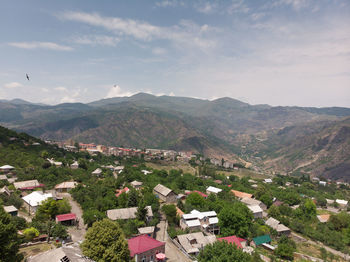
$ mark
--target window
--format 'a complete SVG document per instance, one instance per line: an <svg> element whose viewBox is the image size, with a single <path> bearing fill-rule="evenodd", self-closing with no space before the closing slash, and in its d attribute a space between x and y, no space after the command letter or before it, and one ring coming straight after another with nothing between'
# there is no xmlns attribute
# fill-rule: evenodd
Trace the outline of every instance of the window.
<svg viewBox="0 0 350 262"><path fill-rule="evenodd" d="M143 256L141 262L146 262L146 258L147 257Z"/></svg>

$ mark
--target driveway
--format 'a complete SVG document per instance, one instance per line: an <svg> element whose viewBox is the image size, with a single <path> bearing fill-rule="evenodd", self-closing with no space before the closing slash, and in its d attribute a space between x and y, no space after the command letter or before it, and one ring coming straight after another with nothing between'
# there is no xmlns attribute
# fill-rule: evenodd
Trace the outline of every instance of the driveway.
<svg viewBox="0 0 350 262"><path fill-rule="evenodd" d="M156 239L160 241L165 242L165 254L168 262L191 262L192 260L190 259L185 255L173 244L171 240L168 236L166 232L166 229L167 225L166 221L160 221L160 222L157 226Z"/></svg>
<svg viewBox="0 0 350 262"><path fill-rule="evenodd" d="M72 238L73 242L77 242L83 240L86 233L86 227L83 221L82 216L83 212L79 204L74 200L73 199L69 193L60 193L59 196L68 199L71 206L72 207L71 212L76 214L77 219L78 221L77 226L71 227L68 228L68 231Z"/></svg>

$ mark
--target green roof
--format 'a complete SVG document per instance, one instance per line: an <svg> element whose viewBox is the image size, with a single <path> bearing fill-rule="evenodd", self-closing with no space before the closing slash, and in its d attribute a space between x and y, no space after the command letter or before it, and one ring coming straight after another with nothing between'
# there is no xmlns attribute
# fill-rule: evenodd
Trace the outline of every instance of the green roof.
<svg viewBox="0 0 350 262"><path fill-rule="evenodd" d="M254 243L257 245L257 246L262 244L271 242L271 239L269 235L264 235L257 237L253 238Z"/></svg>

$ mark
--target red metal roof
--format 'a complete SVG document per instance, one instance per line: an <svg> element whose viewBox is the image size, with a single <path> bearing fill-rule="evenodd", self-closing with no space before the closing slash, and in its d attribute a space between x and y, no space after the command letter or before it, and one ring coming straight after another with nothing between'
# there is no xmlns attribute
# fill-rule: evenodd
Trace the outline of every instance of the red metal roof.
<svg viewBox="0 0 350 262"><path fill-rule="evenodd" d="M205 198L209 197L205 194L199 191L195 190L191 192L187 192L186 194L196 193L200 195L204 198Z"/></svg>
<svg viewBox="0 0 350 262"><path fill-rule="evenodd" d="M76 214L72 213L67 213L69 214L64 214L58 215L56 216L56 220L60 222L65 221L71 220L75 220L76 218Z"/></svg>
<svg viewBox="0 0 350 262"><path fill-rule="evenodd" d="M127 187L126 187L122 189L117 189L116 192L118 192L114 195L117 197L119 197L122 193L126 192L125 193L129 192L129 188Z"/></svg>
<svg viewBox="0 0 350 262"><path fill-rule="evenodd" d="M246 240L238 237L236 236L227 236L229 237L224 237L216 239L219 241L225 240L226 241L229 243L234 244L239 248L243 248L243 247L241 243L242 242L246 242Z"/></svg>
<svg viewBox="0 0 350 262"><path fill-rule="evenodd" d="M135 237L128 240L128 244L130 252L131 257L134 257L135 254L140 254L152 249L165 245L165 243L154 239L146 235L142 235Z"/></svg>
<svg viewBox="0 0 350 262"><path fill-rule="evenodd" d="M18 188L21 190L32 190L36 188L44 187L46 185L42 184L38 184L40 185L28 187L24 187Z"/></svg>

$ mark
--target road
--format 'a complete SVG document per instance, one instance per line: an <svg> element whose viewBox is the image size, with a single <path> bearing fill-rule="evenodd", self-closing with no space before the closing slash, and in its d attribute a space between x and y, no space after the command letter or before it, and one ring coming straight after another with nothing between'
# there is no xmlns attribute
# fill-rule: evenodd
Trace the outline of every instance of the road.
<svg viewBox="0 0 350 262"><path fill-rule="evenodd" d="M83 240L86 233L86 227L83 221L82 216L83 212L79 204L74 200L73 199L69 193L60 193L59 196L68 199L71 206L72 207L71 212L76 214L77 220L78 218L78 223L77 227L69 227L68 230L69 233L72 237L73 242L78 242Z"/></svg>
<svg viewBox="0 0 350 262"><path fill-rule="evenodd" d="M168 236L166 232L166 221L160 221L160 222L157 226L158 230L156 233L156 239L158 240L166 243L165 248L165 254L168 262L191 262L192 260L190 259L179 250L172 242Z"/></svg>

